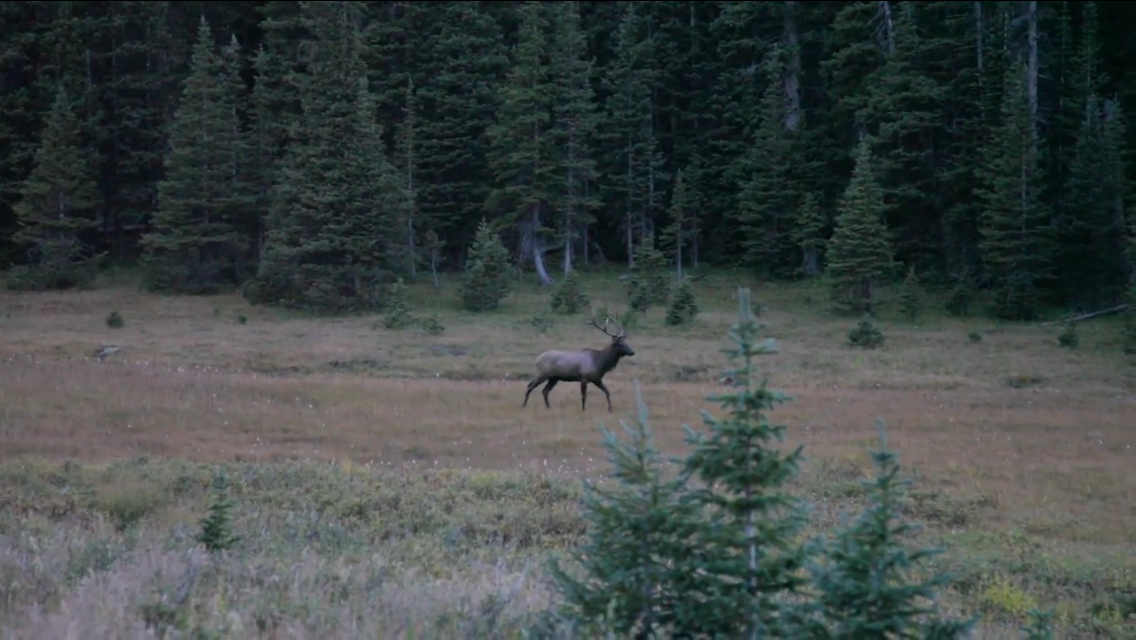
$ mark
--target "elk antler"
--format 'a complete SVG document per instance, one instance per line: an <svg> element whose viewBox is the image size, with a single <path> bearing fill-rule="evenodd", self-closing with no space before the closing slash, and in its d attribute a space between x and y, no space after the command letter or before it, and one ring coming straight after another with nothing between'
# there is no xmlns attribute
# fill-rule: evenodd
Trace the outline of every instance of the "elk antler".
<svg viewBox="0 0 1136 640"><path fill-rule="evenodd" d="M600 330L613 339L622 337L626 334L618 322L609 317L605 318L605 322L602 327L596 322L595 318L594 309L591 320L591 326ZM615 323L618 332L614 334L608 331L607 328L610 323Z"/></svg>

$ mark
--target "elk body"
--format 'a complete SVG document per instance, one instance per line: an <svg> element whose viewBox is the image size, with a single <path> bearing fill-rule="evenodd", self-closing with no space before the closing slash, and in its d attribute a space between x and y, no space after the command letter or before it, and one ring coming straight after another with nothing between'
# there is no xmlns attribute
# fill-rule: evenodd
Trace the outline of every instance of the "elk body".
<svg viewBox="0 0 1136 640"><path fill-rule="evenodd" d="M612 339L611 343L603 349L584 349L576 351L550 350L539 354L536 364L538 375L527 387L523 407L526 407L531 392L540 384L545 383L542 393L546 407L550 409L549 394L558 382L579 382L581 391L581 410L586 409L587 385L592 384L601 390L605 395L609 412L613 412L610 394L602 380L605 375L616 367L622 357L635 355L634 350L627 344L625 331L617 325L618 331L614 334L607 331L608 323L613 322L609 317L602 328L592 318L592 326L602 331Z"/></svg>

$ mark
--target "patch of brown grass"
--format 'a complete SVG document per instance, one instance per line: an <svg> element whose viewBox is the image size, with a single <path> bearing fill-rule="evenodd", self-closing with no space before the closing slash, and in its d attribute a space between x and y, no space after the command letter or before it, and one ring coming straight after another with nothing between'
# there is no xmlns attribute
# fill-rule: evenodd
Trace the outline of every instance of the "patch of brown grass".
<svg viewBox="0 0 1136 640"><path fill-rule="evenodd" d="M542 336L526 320L543 299L529 288L509 299L502 312L479 317L459 312L444 295L416 288L417 310L437 310L447 331L439 337L414 329L387 331L371 317L318 319L247 306L238 296L159 298L123 288L30 295L0 294L0 462L37 458L104 463L133 456L259 462L307 459L349 461L384 468L536 469L575 474L596 472L604 466L596 422L614 425L633 411L632 379L640 379L658 444L667 453L683 452L681 424L696 426L707 395L719 389L726 332L734 317L733 280L718 275L699 283L701 314L690 329L668 329L655 309L628 333L637 354L607 376L616 412L608 415L602 393L592 388L587 411L580 411L578 384L559 384L547 411L537 390L522 410L525 383L537 354L544 349L601 346L605 338L578 318L557 317L556 326ZM1055 329L930 318L918 326L882 320L887 346L873 352L848 348L844 334L854 321L830 317L805 299L816 292L794 287L755 286L754 298L769 305L762 319L782 350L764 361L773 385L796 397L771 416L789 427L789 445L804 444L808 461L802 488L826 503L843 504L870 468L865 449L875 443L875 419L882 416L905 467L919 476L913 508L918 516L977 556L1013 545L977 534L1021 531L1063 558L1122 557L1131 552L1136 522L1136 398L1109 318L1082 325L1078 350L1059 349ZM129 518L146 498L138 489L123 489L107 503ZM596 304L620 310L618 289L593 279L587 282ZM119 309L127 323L117 330L102 322L111 309ZM91 355L108 344L122 349L102 359ZM977 585L985 569L967 565ZM975 330L985 335L977 345L966 337Z"/></svg>

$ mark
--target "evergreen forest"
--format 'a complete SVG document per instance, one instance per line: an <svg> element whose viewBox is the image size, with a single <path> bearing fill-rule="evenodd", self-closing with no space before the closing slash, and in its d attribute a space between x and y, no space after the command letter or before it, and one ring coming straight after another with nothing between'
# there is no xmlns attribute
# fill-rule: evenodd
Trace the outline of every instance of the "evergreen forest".
<svg viewBox="0 0 1136 640"><path fill-rule="evenodd" d="M851 310L871 310L873 286L916 274L922 282L956 291L983 291L1000 319L1034 319L1049 306L1089 312L1123 305L1134 289L1128 153L1136 138L1125 118L1136 111L1136 74L1126 67L1136 10L1117 3L1039 1L707 2L669 0L652 2L103 2L0 2L0 261L11 289L40 290L84 286L106 265L138 265L150 291L200 295L239 288L251 302L303 308L354 309L380 306L391 283L473 268L475 237L497 239L523 277L549 287L576 269L633 265L642 247L660 250L672 269L737 266L766 279L826 278Z"/></svg>

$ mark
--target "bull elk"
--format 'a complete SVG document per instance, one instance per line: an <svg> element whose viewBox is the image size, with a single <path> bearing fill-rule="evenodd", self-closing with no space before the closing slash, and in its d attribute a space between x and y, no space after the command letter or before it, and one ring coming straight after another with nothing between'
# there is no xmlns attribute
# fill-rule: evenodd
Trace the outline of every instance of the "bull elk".
<svg viewBox="0 0 1136 640"><path fill-rule="evenodd" d="M528 384L523 407L527 407L529 396L534 389L542 383L546 383L542 391L546 407L550 409L549 394L559 381L579 382L581 391L581 410L586 409L587 386L590 382L605 394L609 411L612 412L611 395L602 380L605 375L616 367L620 359L625 356L634 356L636 352L626 343L626 332L612 319L608 318L602 327L597 324L593 315L591 325L612 338L612 342L603 349L584 349L576 351L548 350L539 355L536 362L538 377ZM613 334L607 330L609 323L615 323L618 332Z"/></svg>

